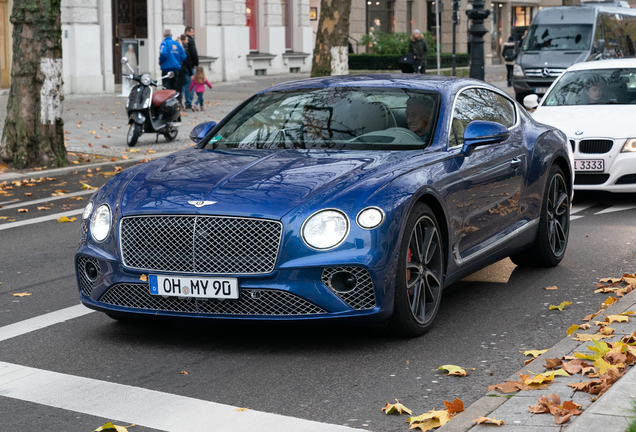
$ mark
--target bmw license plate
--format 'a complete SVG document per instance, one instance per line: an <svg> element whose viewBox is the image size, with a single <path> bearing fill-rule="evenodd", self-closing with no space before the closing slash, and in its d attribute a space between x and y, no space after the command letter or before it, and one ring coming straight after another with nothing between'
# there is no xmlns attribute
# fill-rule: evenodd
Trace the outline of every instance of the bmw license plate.
<svg viewBox="0 0 636 432"><path fill-rule="evenodd" d="M545 94L547 91L548 87L542 87L538 88L535 88L535 94Z"/></svg>
<svg viewBox="0 0 636 432"><path fill-rule="evenodd" d="M604 172L604 160L575 160L575 171L595 171Z"/></svg>
<svg viewBox="0 0 636 432"><path fill-rule="evenodd" d="M150 294L153 295L201 298L230 299L239 299L238 278L219 278L171 276L167 275L149 275Z"/></svg>

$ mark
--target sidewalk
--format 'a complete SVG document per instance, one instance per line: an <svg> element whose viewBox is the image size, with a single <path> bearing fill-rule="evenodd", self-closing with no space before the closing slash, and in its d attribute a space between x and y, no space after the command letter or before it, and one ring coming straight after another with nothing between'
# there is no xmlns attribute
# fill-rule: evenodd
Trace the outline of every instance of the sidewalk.
<svg viewBox="0 0 636 432"><path fill-rule="evenodd" d="M633 404L636 400L636 368L632 367L595 402L595 395L575 390L567 384L591 381L591 377L574 374L568 377L559 376L544 390L519 391L513 395L507 395L495 390L491 391L438 430L445 432L470 432L493 431L554 432L558 431L579 432L625 432L628 426L636 417ZM548 371L544 366L547 359L561 358L576 353L592 354L589 348L594 342L578 342L568 336L519 371L519 374L538 374ZM533 414L527 408L538 404L537 398L543 395L547 396L554 393L559 396L562 404L570 400L582 406L583 413L579 416L573 416L569 422L558 425L551 413ZM590 330L574 332L580 334L595 334L598 328L593 322L602 321L608 316L630 311L636 312L636 289L590 320ZM616 333L605 342L617 342L624 336L629 335L636 331L636 317L630 315L629 322L611 324ZM504 424L498 427L492 424L476 425L473 421L481 416L503 420ZM514 373L507 381L515 381L519 379L519 375Z"/></svg>

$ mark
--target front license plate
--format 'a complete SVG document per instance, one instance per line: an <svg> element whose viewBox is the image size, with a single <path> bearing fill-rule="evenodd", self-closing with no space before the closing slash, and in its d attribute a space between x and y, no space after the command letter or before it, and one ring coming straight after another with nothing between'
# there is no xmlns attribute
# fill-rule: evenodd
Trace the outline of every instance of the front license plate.
<svg viewBox="0 0 636 432"><path fill-rule="evenodd" d="M239 299L238 278L217 278L195 277L172 276L162 275L149 275L150 290L150 294L155 295L185 297L200 298L233 299Z"/></svg>
<svg viewBox="0 0 636 432"><path fill-rule="evenodd" d="M535 88L535 93L538 94L544 94L546 93L548 88L546 87L543 87L539 88Z"/></svg>
<svg viewBox="0 0 636 432"><path fill-rule="evenodd" d="M604 172L604 160L575 160L575 171L595 171Z"/></svg>

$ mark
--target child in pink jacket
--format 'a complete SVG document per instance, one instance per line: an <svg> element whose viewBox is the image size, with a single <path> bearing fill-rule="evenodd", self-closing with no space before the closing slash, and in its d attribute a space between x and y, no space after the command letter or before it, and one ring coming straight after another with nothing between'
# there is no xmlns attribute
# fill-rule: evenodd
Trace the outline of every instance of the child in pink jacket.
<svg viewBox="0 0 636 432"><path fill-rule="evenodd" d="M212 86L206 78L204 68L199 66L200 67L196 67L194 78L191 82L189 89L190 93L194 87L194 89L197 95L197 100L192 106L192 110L195 111L199 110L201 111L205 111L203 104L203 96L205 89L205 84L212 90ZM197 110L197 103L201 107Z"/></svg>

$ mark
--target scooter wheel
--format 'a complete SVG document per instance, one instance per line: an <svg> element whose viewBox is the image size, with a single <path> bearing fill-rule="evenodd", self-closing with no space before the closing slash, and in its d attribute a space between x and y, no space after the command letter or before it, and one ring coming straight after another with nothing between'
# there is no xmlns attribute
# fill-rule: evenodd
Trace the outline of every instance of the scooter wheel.
<svg viewBox="0 0 636 432"><path fill-rule="evenodd" d="M131 123L129 127L129 130L127 136L127 144L129 147L133 147L136 145L137 141L141 134L141 125L140 125L136 123Z"/></svg>
<svg viewBox="0 0 636 432"><path fill-rule="evenodd" d="M170 142L174 140L177 137L178 133L178 129L174 129L164 134L166 141L166 142Z"/></svg>

